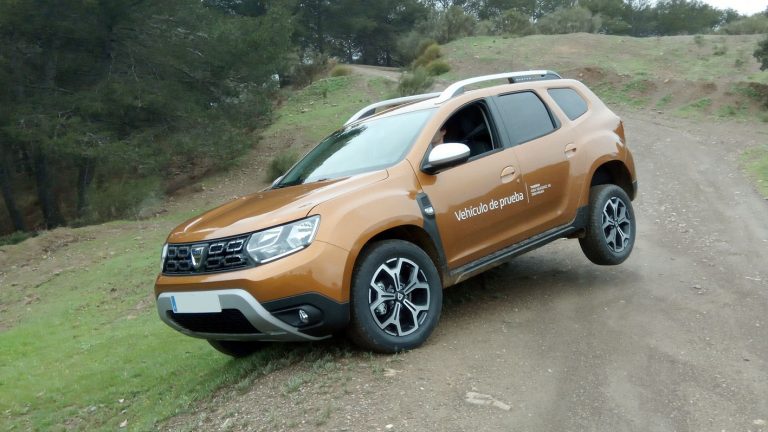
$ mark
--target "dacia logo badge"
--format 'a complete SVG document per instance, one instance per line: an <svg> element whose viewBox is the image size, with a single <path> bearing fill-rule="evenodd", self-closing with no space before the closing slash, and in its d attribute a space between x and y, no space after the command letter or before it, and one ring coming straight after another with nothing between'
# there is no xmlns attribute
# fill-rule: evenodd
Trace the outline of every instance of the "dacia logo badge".
<svg viewBox="0 0 768 432"><path fill-rule="evenodd" d="M199 270L203 263L205 246L192 246L190 253L192 264L195 270Z"/></svg>

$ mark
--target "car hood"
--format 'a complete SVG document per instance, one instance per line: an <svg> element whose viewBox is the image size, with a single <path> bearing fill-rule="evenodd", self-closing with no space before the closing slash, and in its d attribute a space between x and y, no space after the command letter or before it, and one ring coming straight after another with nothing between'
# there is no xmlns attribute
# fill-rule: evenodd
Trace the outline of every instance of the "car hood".
<svg viewBox="0 0 768 432"><path fill-rule="evenodd" d="M345 178L323 181L276 189L269 189L234 200L186 221L174 229L167 239L168 243L185 243L234 236L260 230L306 217L316 205L370 184L386 179L388 175L386 169Z"/></svg>

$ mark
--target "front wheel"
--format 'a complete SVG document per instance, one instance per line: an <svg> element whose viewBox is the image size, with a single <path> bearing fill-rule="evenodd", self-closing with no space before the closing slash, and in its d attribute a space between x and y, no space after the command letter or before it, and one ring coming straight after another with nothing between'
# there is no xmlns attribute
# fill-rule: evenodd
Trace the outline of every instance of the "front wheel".
<svg viewBox="0 0 768 432"><path fill-rule="evenodd" d="M264 347L264 343L255 341L242 341L220 340L208 340L210 345L221 353L237 358L246 357L258 351Z"/></svg>
<svg viewBox="0 0 768 432"><path fill-rule="evenodd" d="M581 249L589 260L598 265L617 265L626 260L632 251L635 242L636 234L635 219L631 201L623 189L615 185L599 185L592 187L590 191L589 216L585 236L579 239Z"/></svg>
<svg viewBox="0 0 768 432"><path fill-rule="evenodd" d="M442 305L442 287L440 278L433 262L425 252L413 244L402 240L388 240L373 244L363 252L353 275L351 291L351 323L349 334L353 341L364 348L383 353L393 353L418 347L428 338L438 322Z"/></svg>

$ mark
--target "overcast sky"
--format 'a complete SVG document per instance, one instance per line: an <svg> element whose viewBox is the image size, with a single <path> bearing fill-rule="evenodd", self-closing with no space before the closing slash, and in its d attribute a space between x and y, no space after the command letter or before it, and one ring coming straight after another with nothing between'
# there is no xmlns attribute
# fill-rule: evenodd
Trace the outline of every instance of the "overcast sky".
<svg viewBox="0 0 768 432"><path fill-rule="evenodd" d="M768 5L768 1L762 0L703 0L704 2L721 9L731 8L736 10L740 13L750 15L759 12L764 11Z"/></svg>

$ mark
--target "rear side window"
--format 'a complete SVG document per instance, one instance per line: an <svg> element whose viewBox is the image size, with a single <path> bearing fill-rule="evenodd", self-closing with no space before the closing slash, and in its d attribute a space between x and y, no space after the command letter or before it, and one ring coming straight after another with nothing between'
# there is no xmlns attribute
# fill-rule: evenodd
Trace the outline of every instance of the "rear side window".
<svg viewBox="0 0 768 432"><path fill-rule="evenodd" d="M503 95L498 97L497 101L512 144L515 145L529 141L552 132L555 128L549 112L545 105L535 93L528 91Z"/></svg>
<svg viewBox="0 0 768 432"><path fill-rule="evenodd" d="M587 104L581 96L574 90L570 88L557 88L555 89L548 89L548 92L558 105L568 117L571 120L575 120L584 114L587 110Z"/></svg>

